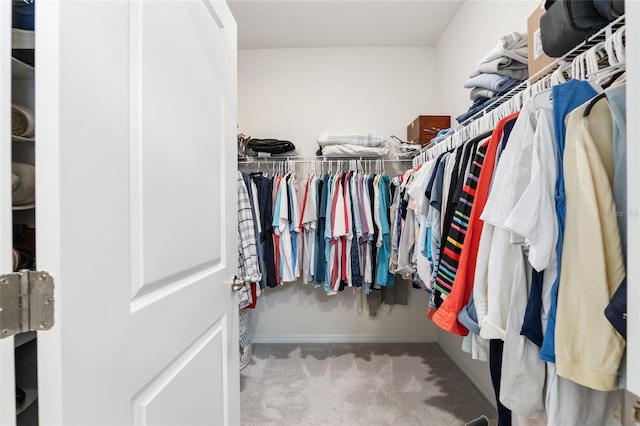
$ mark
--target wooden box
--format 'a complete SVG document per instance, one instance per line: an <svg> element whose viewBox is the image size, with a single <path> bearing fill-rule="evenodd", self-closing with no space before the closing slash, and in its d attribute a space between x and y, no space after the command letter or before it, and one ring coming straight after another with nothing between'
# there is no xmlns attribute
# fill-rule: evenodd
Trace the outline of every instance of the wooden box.
<svg viewBox="0 0 640 426"><path fill-rule="evenodd" d="M421 115L408 125L407 130L407 141L414 143L419 143L422 145L428 144L437 134L441 130L451 128L451 116L431 115Z"/></svg>

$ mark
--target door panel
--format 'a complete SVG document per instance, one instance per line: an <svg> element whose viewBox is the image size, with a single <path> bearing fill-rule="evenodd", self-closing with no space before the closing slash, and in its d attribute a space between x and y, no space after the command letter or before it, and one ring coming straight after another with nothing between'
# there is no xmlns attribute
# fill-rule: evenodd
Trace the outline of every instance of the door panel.
<svg viewBox="0 0 640 426"><path fill-rule="evenodd" d="M235 190L236 66L236 26L225 3L196 1L86 2L50 1L37 4L38 33L37 50L59 54L38 56L36 104L38 117L46 117L36 148L38 190L37 218L40 268L48 270L56 277L56 327L39 338L40 408L42 424L206 424L239 423L239 398L237 301L229 283L237 268L237 235Z"/></svg>
<svg viewBox="0 0 640 426"><path fill-rule="evenodd" d="M224 52L224 34L203 2L172 3L140 2L131 5L130 39L131 163L131 186L132 251L136 258L132 266L134 302L152 292L172 293L170 286L179 287L196 282L203 273L213 273L221 267L222 241L212 238L223 230L219 206L223 168L213 167L218 156L218 145L210 142L214 139L222 140L224 112L223 95L223 73L216 60Z"/></svg>
<svg viewBox="0 0 640 426"><path fill-rule="evenodd" d="M200 277L212 274L221 267L222 240L212 238L223 230L219 206L222 194L220 185L224 168L213 167L218 156L218 144L209 143L224 130L224 104L217 100L223 99L222 72L214 59L224 52L224 35L203 2L172 3L139 2L131 4L130 35L130 72L131 220L132 231L131 248L133 254L132 275L133 311L147 302L153 292L157 298L199 281Z"/></svg>
<svg viewBox="0 0 640 426"><path fill-rule="evenodd" d="M224 334L226 317L209 329L156 377L133 399L134 424L146 425L211 424L224 424L228 416L225 406L224 393L224 378L219 369L211 369L210 364L225 365L224 352L219 349L225 347L226 336ZM192 384L204 381L204 387L197 393L190 391Z"/></svg>

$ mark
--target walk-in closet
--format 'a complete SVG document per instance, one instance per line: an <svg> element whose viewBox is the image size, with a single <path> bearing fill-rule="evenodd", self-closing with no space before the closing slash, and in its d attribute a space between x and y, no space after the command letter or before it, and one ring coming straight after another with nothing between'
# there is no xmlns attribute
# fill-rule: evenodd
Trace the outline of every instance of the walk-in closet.
<svg viewBox="0 0 640 426"><path fill-rule="evenodd" d="M0 0L0 425L321 425L632 426L640 423L640 319L633 301L640 299L640 197L636 194L640 156L640 2L555 0L329 1L229 0L137 1ZM559 38L550 15L593 22Z"/></svg>
<svg viewBox="0 0 640 426"><path fill-rule="evenodd" d="M367 368L360 355L344 358L376 344L369 356L383 355L386 347L436 343L492 405L488 424L618 424L620 413L630 408L616 389L624 386L625 329L614 327L605 314L606 302L589 300L599 290L608 303L624 279L633 275L633 265L624 266L622 246L631 248L632 210L626 206L626 189L609 190L608 207L599 207L609 227L599 239L615 233L615 242L590 257L573 252L579 248L597 246L576 229L576 213L597 208L584 206L585 183L572 180L585 166L572 166L573 145L551 172L546 167L559 161L538 139L555 131L548 124L557 99L575 99L566 113L593 99L583 122L607 135L609 148L614 144L612 137L627 126L614 98L625 95L629 40L628 18L615 18L576 49L527 70L527 65L512 68L488 97L496 97L474 111L474 93L487 93L488 87L474 88L473 76L490 72L482 61L505 40L521 45L527 57L528 22L544 12L540 1L523 2L461 2L432 46L347 46L326 36L326 45L305 45L308 41L253 37L250 5L231 4L239 23L239 130L245 138L276 138L294 142L297 150L288 154L241 157L238 168L248 179L260 173L274 178L286 174L298 182L301 204L316 177L335 176L338 186L351 177L378 173L365 168L367 160L352 154L339 158L321 155L327 132L353 131L388 137L393 149L382 161L392 189L390 217L392 246L388 270L410 282L406 304L376 303L376 288L345 277L339 290L322 277L305 276L305 270L271 286L263 287L245 324L241 345L257 348L252 360L242 359L243 420L250 424L289 424L295 418L307 423L318 417L313 396L328 379L338 387L341 380L329 373L334 367L351 379L354 369ZM397 155L394 137L409 140L406 127L418 116L451 116L450 131L412 155L411 165ZM553 188L564 157L568 193L566 249L553 254L558 236ZM378 423L464 424L476 418L471 411L448 417L420 411L415 403L392 421L379 414ZM615 167L610 153L603 153L611 188L624 172L629 143L617 141ZM415 371L427 406L439 395L438 386L429 386L439 375ZM609 268L619 269L607 287L588 284L588 278ZM548 325L549 305L557 297L565 301L557 320L564 326ZM406 233L415 238L409 267L401 261ZM367 407L365 402L336 401L340 413ZM570 146L576 139L576 123L558 131ZM444 194L431 199L431 185L444 175ZM448 192L452 170L460 170L459 192ZM515 239L502 245L506 217L517 206L507 223ZM423 362L428 367L440 354L425 350ZM543 342L543 337L557 328L562 340ZM305 242L301 252L324 250L324 246ZM345 415L334 422L358 422L358 416ZM260 394L260 386L277 388L280 392ZM557 276L562 276L561 294L552 284ZM584 327L598 331L598 337L583 335ZM441 225L424 232L422 221ZM432 266L420 265L419 249ZM518 200L529 183L522 204L504 205ZM512 194L516 200L500 199L498 193ZM603 97L608 119L601 122ZM507 147L506 140L530 140ZM571 281L590 287L582 293ZM363 240L354 232L349 244ZM472 400L475 395L458 394L458 398ZM449 416L450 405L437 406ZM426 191L428 208L420 209ZM562 271L556 258L567 259ZM281 371L291 389L278 379ZM527 322L532 310L538 321ZM394 360L389 364L401 369L401 362ZM278 5L262 13L277 13ZM549 238L544 255L542 238ZM537 292L538 303L527 299ZM584 311L599 313L587 319ZM578 96L582 88L596 87ZM546 184L543 194L532 195ZM424 243L437 240L437 248ZM618 266L606 266L614 258Z"/></svg>

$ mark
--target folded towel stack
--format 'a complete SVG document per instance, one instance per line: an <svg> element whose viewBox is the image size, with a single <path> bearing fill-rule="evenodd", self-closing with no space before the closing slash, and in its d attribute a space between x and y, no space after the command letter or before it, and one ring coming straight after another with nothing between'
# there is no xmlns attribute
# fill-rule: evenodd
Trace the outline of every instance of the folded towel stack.
<svg viewBox="0 0 640 426"><path fill-rule="evenodd" d="M467 82L463 86L471 89L470 96L473 103L467 112L457 117L456 120L460 123L491 104L500 96L528 77L528 46L527 35L519 33L514 31L501 37L491 51L481 59Z"/></svg>
<svg viewBox="0 0 640 426"><path fill-rule="evenodd" d="M359 157L376 158L383 157L389 154L390 150L390 143L388 139L377 136L367 133L323 132L317 141L320 148L317 154L326 157Z"/></svg>

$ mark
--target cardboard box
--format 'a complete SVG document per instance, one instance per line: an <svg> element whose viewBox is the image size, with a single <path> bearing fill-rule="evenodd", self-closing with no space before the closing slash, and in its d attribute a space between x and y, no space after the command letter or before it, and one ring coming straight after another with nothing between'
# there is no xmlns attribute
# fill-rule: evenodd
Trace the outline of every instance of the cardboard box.
<svg viewBox="0 0 640 426"><path fill-rule="evenodd" d="M533 78L535 74L556 60L556 58L552 58L543 53L540 32L540 17L545 13L545 9L540 5L527 20L528 36L528 67L529 77L532 83L540 79L542 75L536 78Z"/></svg>

